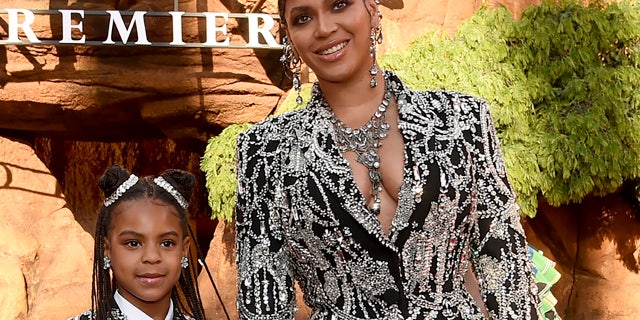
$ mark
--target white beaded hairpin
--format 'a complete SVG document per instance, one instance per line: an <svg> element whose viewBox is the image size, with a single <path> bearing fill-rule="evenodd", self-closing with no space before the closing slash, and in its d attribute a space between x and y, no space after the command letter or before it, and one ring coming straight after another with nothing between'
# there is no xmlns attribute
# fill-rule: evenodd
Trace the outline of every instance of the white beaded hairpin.
<svg viewBox="0 0 640 320"><path fill-rule="evenodd" d="M128 190L137 183L139 179L136 175L132 174L131 174L128 179L121 184L116 190L116 191L104 200L104 206L107 207L111 205L115 202Z"/></svg>
<svg viewBox="0 0 640 320"><path fill-rule="evenodd" d="M159 176L159 177L154 178L154 183L168 192L179 204L183 209L187 209L188 205L187 201L171 184L166 181L163 177Z"/></svg>

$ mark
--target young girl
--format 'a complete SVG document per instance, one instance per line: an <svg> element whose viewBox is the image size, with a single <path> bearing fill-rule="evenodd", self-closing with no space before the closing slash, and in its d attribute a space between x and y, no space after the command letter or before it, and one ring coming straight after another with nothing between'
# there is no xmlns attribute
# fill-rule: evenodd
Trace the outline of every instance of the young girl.
<svg viewBox="0 0 640 320"><path fill-rule="evenodd" d="M195 184L195 178L192 174L179 170L169 170L157 177L147 177L139 178L121 167L115 166L108 169L98 183L105 195L104 204L100 210L96 227L95 238L92 295L92 309L71 319L92 319L167 320L206 319L198 291L196 263L198 259L189 247L197 244L193 242L186 212Z"/></svg>

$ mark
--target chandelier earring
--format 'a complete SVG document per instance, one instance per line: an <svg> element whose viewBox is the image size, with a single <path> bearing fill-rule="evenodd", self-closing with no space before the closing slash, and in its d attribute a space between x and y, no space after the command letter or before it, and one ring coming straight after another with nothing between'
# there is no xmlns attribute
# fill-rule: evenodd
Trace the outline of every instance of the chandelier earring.
<svg viewBox="0 0 640 320"><path fill-rule="evenodd" d="M280 59L284 66L286 75L287 71L292 74L291 75L294 90L296 91L297 95L296 101L297 105L301 105L304 102L300 94L301 92L301 83L300 78L301 66L301 62L300 58L296 55L290 42L289 41L287 36L283 36L283 53Z"/></svg>
<svg viewBox="0 0 640 320"><path fill-rule="evenodd" d="M379 71L377 64L377 59L376 55L377 49L377 45L382 43L383 38L381 26L379 25L371 29L371 34L370 38L371 42L370 51L370 55L372 58L372 65L369 71L371 77L370 86L372 88L376 88L377 84L376 76L378 75ZM378 10L378 15L380 19L383 18L381 14Z"/></svg>
<svg viewBox="0 0 640 320"><path fill-rule="evenodd" d="M111 262L109 257L108 256L104 256L106 257L103 257L103 268L104 270L108 270L110 268L110 264Z"/></svg>

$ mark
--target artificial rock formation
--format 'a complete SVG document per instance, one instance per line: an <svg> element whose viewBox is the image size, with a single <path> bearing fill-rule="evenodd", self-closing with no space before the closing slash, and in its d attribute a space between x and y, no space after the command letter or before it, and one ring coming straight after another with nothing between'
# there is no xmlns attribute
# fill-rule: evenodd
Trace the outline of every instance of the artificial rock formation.
<svg viewBox="0 0 640 320"><path fill-rule="evenodd" d="M0 46L0 130L20 134L51 137L59 139L101 141L125 141L131 137L146 138L198 139L203 141L231 123L259 121L275 108L289 83L278 60L280 51L267 49L165 48L142 46L119 47L113 46L9 46ZM474 0L439 0L435 2L416 0L384 0L382 9L385 40L381 52L406 46L412 38L437 27L452 30L463 20L472 15L482 2ZM33 1L12 0L2 2L2 8L17 8L49 10L76 9L170 11L174 9L172 0L79 0L71 3L66 0ZM178 10L189 12L258 12L277 13L276 0L180 0ZM37 15L31 28L40 39L61 40L61 15ZM83 32L87 40L104 41L107 37L108 17L88 15L83 20ZM169 42L173 38L169 18L146 18L148 40ZM187 42L206 42L205 19L183 18L183 39ZM230 43L243 44L247 42L248 27L245 20L229 19ZM505 5L518 13L533 0L504 0ZM0 38L5 38L7 30L0 23Z"/></svg>
<svg viewBox="0 0 640 320"><path fill-rule="evenodd" d="M200 187L189 211L200 220L209 214L199 161L207 139L231 123L260 121L278 105L291 83L283 75L278 50L228 49L205 49L87 46L0 46L0 136L12 137L25 143L0 137L0 272L0 319L62 319L89 306L92 237L97 209L101 196L95 183L108 165L121 164L141 175L154 174L168 168L181 168L197 174ZM613 197L588 200L581 209L570 206L557 209L542 205L538 219L527 220L527 232L531 242L557 261L564 278L554 287L561 314L569 313L573 319L637 319L640 313L636 301L638 270L633 263L640 260L637 218L619 206L621 199ZM405 47L413 38L435 28L452 31L482 5L506 5L517 17L524 8L538 0L436 0L382 0L384 41L380 54ZM233 251L233 230L229 224L219 222L207 259L228 311L235 316L235 275ZM52 0L46 1L6 0L0 8L51 9L98 9L171 11L174 0ZM179 10L194 12L276 12L276 0L179 0ZM33 26L34 32L42 39L60 39L60 17L38 16ZM200 281L207 310L213 319L219 319L223 312L205 276L201 274ZM86 17L83 27L88 40L105 40L105 17ZM151 18L146 22L150 40L171 41L166 19ZM196 19L184 19L184 41L205 42L204 24ZM247 25L230 19L231 43L246 43ZM0 14L0 40L6 36L6 15ZM303 307L298 317L302 318L309 311ZM195 228L205 234L201 224Z"/></svg>
<svg viewBox="0 0 640 320"><path fill-rule="evenodd" d="M0 211L0 291L0 319L62 319L85 310L90 304L90 292L93 239L76 221L73 214L66 206L66 201L59 184L29 145L0 137Z"/></svg>

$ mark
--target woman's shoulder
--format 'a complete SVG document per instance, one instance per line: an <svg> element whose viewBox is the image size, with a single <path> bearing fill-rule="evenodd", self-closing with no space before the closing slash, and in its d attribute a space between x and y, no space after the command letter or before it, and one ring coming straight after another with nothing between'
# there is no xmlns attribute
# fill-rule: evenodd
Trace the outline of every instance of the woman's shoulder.
<svg viewBox="0 0 640 320"><path fill-rule="evenodd" d="M487 106L487 102L483 98L469 94L464 92L447 90L427 90L423 91L410 91L420 100L433 110L442 112L445 111L460 113L479 111Z"/></svg>
<svg viewBox="0 0 640 320"><path fill-rule="evenodd" d="M252 126L240 135L239 139L239 143L263 144L267 142L279 141L284 140L287 135L292 129L311 122L309 118L309 110L306 108L267 118L257 123Z"/></svg>
<svg viewBox="0 0 640 320"><path fill-rule="evenodd" d="M95 314L94 316L93 310L88 310L84 312L68 319L69 320L91 320L95 319Z"/></svg>
<svg viewBox="0 0 640 320"><path fill-rule="evenodd" d="M413 114L415 119L435 120L440 119L435 123L446 127L457 124L461 125L465 128L465 123L473 124L479 121L489 113L489 107L485 99L462 92L446 90L434 90L414 91L410 90L407 99L408 105L402 108L404 113L409 114Z"/></svg>

